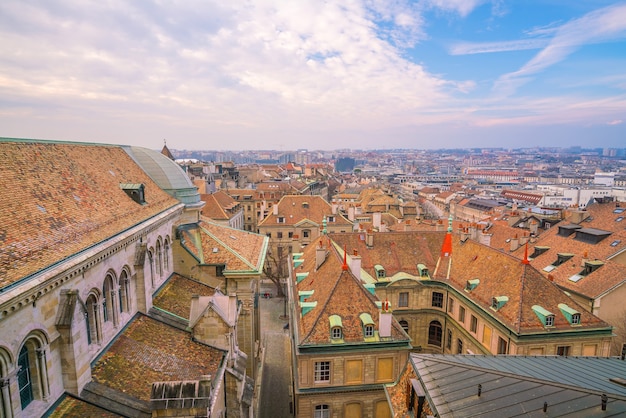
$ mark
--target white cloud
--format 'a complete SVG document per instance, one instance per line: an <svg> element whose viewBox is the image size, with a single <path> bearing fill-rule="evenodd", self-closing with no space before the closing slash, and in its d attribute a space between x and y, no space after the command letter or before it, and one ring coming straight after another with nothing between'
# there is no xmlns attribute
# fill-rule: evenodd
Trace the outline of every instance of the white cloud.
<svg viewBox="0 0 626 418"><path fill-rule="evenodd" d="M554 30L554 35L546 47L542 49L539 53L517 71L503 75L495 84L495 89L511 93L532 76L563 60L582 45L617 39L624 39L626 35L626 4L617 4L593 11L580 18L562 25Z"/></svg>
<svg viewBox="0 0 626 418"><path fill-rule="evenodd" d="M462 17L466 17L468 15L477 7L482 4L486 2L486 0L427 0L431 5L445 11L454 12L458 14Z"/></svg>

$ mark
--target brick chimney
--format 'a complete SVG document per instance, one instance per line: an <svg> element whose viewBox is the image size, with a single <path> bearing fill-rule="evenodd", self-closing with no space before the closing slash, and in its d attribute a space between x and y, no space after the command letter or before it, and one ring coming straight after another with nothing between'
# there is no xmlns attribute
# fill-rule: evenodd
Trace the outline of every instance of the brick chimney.
<svg viewBox="0 0 626 418"><path fill-rule="evenodd" d="M510 250L511 252L516 251L519 247L519 239L517 235L517 233L510 241Z"/></svg>
<svg viewBox="0 0 626 418"><path fill-rule="evenodd" d="M278 214L278 204L276 203L274 203L273 208L273 213L276 217Z"/></svg>
<svg viewBox="0 0 626 418"><path fill-rule="evenodd" d="M318 247L316 249L316 258L315 269L317 270L322 264L325 260L327 255L327 251L326 248L324 248L322 240L320 240L319 243Z"/></svg>

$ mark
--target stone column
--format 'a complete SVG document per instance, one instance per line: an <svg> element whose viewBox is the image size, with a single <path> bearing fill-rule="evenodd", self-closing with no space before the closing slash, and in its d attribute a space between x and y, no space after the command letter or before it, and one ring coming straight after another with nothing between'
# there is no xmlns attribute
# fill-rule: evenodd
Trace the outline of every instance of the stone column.
<svg viewBox="0 0 626 418"><path fill-rule="evenodd" d="M39 373L42 397L44 401L48 400L50 394L49 391L48 377L47 368L46 353L46 349L47 348L44 347L36 349Z"/></svg>
<svg viewBox="0 0 626 418"><path fill-rule="evenodd" d="M8 377L0 379L0 388L2 400L2 404L1 406L3 414L3 417L12 417L11 403L9 387L10 383L10 379Z"/></svg>

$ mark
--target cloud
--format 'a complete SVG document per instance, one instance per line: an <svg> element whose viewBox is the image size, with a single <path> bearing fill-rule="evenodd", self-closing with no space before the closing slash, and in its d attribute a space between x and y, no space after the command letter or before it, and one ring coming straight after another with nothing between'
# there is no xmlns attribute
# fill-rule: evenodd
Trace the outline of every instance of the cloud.
<svg viewBox="0 0 626 418"><path fill-rule="evenodd" d="M617 125L621 125L623 122L623 120L613 120L609 122L607 122L607 125L611 125L612 126Z"/></svg>
<svg viewBox="0 0 626 418"><path fill-rule="evenodd" d="M435 7L445 11L457 13L462 17L466 17L477 7L482 4L486 2L486 0L428 0L428 3Z"/></svg>
<svg viewBox="0 0 626 418"><path fill-rule="evenodd" d="M626 38L626 4L617 4L593 11L580 18L564 24L554 30L554 34L547 46L517 71L503 75L495 83L495 90L510 94L532 76L565 59L582 45Z"/></svg>

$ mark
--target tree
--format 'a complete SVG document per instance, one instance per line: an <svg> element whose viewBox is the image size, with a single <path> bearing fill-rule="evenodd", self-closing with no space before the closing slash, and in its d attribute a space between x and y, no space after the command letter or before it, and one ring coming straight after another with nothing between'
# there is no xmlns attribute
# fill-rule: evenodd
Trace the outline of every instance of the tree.
<svg viewBox="0 0 626 418"><path fill-rule="evenodd" d="M266 254L266 259L265 264L263 268L263 272L265 276L273 282L276 287L276 291L277 297L284 297L284 293L283 286L281 282L282 276L281 260L275 256L270 248Z"/></svg>

